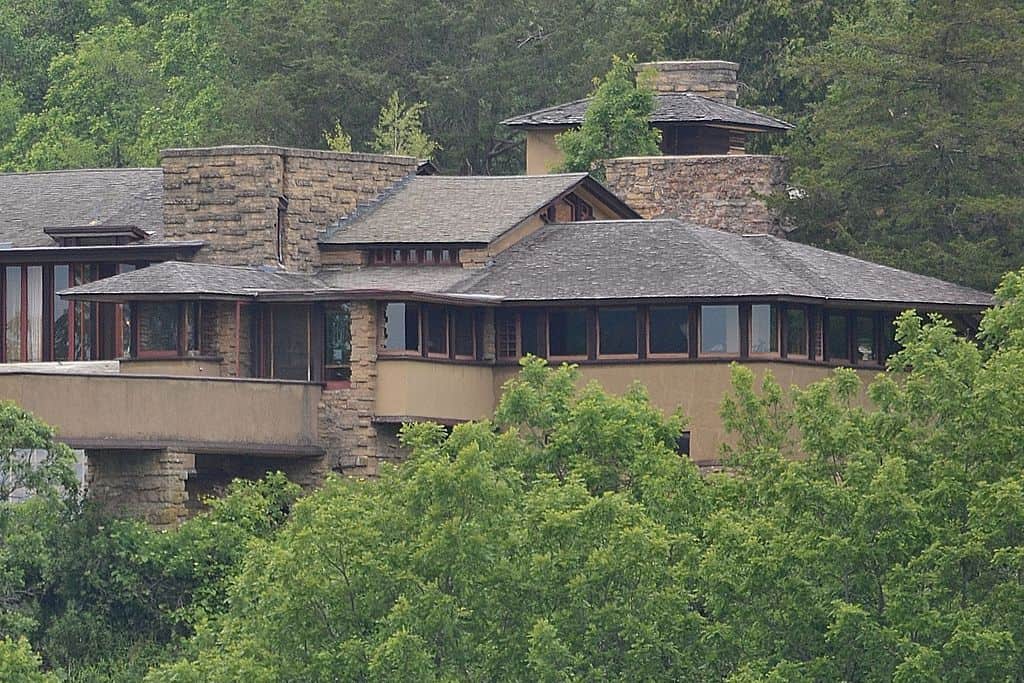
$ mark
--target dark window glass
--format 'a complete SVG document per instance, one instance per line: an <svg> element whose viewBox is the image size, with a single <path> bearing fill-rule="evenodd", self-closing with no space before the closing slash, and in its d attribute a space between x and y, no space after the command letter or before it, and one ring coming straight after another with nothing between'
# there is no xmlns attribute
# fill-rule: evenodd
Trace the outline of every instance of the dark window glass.
<svg viewBox="0 0 1024 683"><path fill-rule="evenodd" d="M21 331L22 297L21 289L22 279L21 266L14 266L5 268L5 336L5 358L7 362L18 362L22 360L22 336Z"/></svg>
<svg viewBox="0 0 1024 683"><path fill-rule="evenodd" d="M637 310L630 308L603 308L598 310L599 343L598 354L603 355L637 355Z"/></svg>
<svg viewBox="0 0 1024 683"><path fill-rule="evenodd" d="M26 273L27 294L26 327L27 336L25 340L26 354L26 360L33 362L43 361L43 270L41 266L26 266Z"/></svg>
<svg viewBox="0 0 1024 683"><path fill-rule="evenodd" d="M139 353L154 352L176 352L178 348L179 330L179 308L177 303L173 302L165 303L138 303L139 345Z"/></svg>
<svg viewBox="0 0 1024 683"><path fill-rule="evenodd" d="M349 306L345 304L328 309L325 314L325 372L327 380L349 380L351 375L350 365L351 351L351 326Z"/></svg>
<svg viewBox="0 0 1024 683"><path fill-rule="evenodd" d="M808 356L808 331L807 314L805 308L786 308L786 351L788 356Z"/></svg>
<svg viewBox="0 0 1024 683"><path fill-rule="evenodd" d="M858 363L876 363L878 359L877 350L876 351L875 322L873 315L868 314L866 315L857 315L855 325L855 358Z"/></svg>
<svg viewBox="0 0 1024 683"><path fill-rule="evenodd" d="M428 354L446 355L448 351L448 322L446 309L442 306L430 305L425 307L426 323L426 346Z"/></svg>
<svg viewBox="0 0 1024 683"><path fill-rule="evenodd" d="M68 301L60 297L56 293L68 288L70 284L70 269L68 265L55 265L54 271L53 318L53 346L54 360L61 361L69 360L70 344L69 334L70 326L70 306Z"/></svg>
<svg viewBox="0 0 1024 683"><path fill-rule="evenodd" d="M406 264L414 264L418 263L418 254L416 249L411 249L406 251Z"/></svg>
<svg viewBox="0 0 1024 683"><path fill-rule="evenodd" d="M309 333L308 308L292 305L279 305L272 308L272 346L273 378L305 381L309 379L309 352L308 345Z"/></svg>
<svg viewBox="0 0 1024 683"><path fill-rule="evenodd" d="M472 310L461 308L452 309L452 313L454 324L454 352L456 356L465 357L474 357L475 353L475 335L474 318Z"/></svg>
<svg viewBox="0 0 1024 683"><path fill-rule="evenodd" d="M548 320L550 355L554 357L587 356L587 327L585 309L555 309L548 312Z"/></svg>
<svg viewBox="0 0 1024 683"><path fill-rule="evenodd" d="M739 354L739 325L738 306L734 305L701 306L701 327L700 350L701 354Z"/></svg>
<svg viewBox="0 0 1024 683"><path fill-rule="evenodd" d="M689 456L690 454L691 431L682 431L676 441L676 450L677 454Z"/></svg>
<svg viewBox="0 0 1024 683"><path fill-rule="evenodd" d="M402 258L403 250L399 249L393 249L391 252L390 262L395 265L400 264L403 262Z"/></svg>
<svg viewBox="0 0 1024 683"><path fill-rule="evenodd" d="M424 256L423 260L424 264L431 265L436 264L436 251L432 249L425 249L423 256Z"/></svg>
<svg viewBox="0 0 1024 683"><path fill-rule="evenodd" d="M198 302L189 302L184 305L185 341L185 351L199 352L200 348L200 319L199 306Z"/></svg>
<svg viewBox="0 0 1024 683"><path fill-rule="evenodd" d="M446 249L441 249L439 255L438 261L442 264L450 264L453 260L453 254L452 250Z"/></svg>
<svg viewBox="0 0 1024 683"><path fill-rule="evenodd" d="M89 360L93 359L94 343L94 322L97 309L97 304L85 302L73 302L73 338L74 350L73 359L78 360ZM87 264L74 264L72 268L72 287L88 283L98 279L98 270L95 265Z"/></svg>
<svg viewBox="0 0 1024 683"><path fill-rule="evenodd" d="M504 310L499 310L495 312L496 334L496 350L499 358L513 358L517 357L516 329L517 329L515 312Z"/></svg>
<svg viewBox="0 0 1024 683"><path fill-rule="evenodd" d="M384 337L383 349L387 350L400 351L419 351L419 324L418 307L414 304L393 302L387 304L385 308Z"/></svg>
<svg viewBox="0 0 1024 683"><path fill-rule="evenodd" d="M687 354L689 350L689 309L683 305L678 307L651 307L649 314L649 348L651 354Z"/></svg>
<svg viewBox="0 0 1024 683"><path fill-rule="evenodd" d="M846 314L833 312L827 314L826 337L826 351L828 360L849 360L848 329Z"/></svg>
<svg viewBox="0 0 1024 683"><path fill-rule="evenodd" d="M899 351L901 347L896 341L895 335L896 331L895 324L895 317L890 314L884 314L882 320L882 334L881 336L883 345L881 359L886 360L892 355Z"/></svg>
<svg viewBox="0 0 1024 683"><path fill-rule="evenodd" d="M531 354L537 356L542 356L541 346L540 342L542 333L541 316L541 312L534 310L525 310L520 314L521 326L521 347L523 355Z"/></svg>
<svg viewBox="0 0 1024 683"><path fill-rule="evenodd" d="M773 305L761 304L751 305L750 338L750 354L766 354L778 352L778 330L777 308Z"/></svg>

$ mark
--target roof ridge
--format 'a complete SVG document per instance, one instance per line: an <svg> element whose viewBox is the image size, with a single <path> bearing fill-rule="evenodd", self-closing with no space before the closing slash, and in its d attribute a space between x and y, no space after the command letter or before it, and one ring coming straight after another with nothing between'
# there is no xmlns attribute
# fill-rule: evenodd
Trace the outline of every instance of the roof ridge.
<svg viewBox="0 0 1024 683"><path fill-rule="evenodd" d="M0 178L5 177L35 175L46 175L97 172L105 172L152 171L157 171L162 173L163 169L160 167L101 167L97 168L65 169L56 169L29 171L0 172Z"/></svg>

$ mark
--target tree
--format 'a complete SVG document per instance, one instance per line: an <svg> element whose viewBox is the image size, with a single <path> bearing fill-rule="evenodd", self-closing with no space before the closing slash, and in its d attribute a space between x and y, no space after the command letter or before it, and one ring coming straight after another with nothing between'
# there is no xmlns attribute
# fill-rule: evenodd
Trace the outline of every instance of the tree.
<svg viewBox="0 0 1024 683"><path fill-rule="evenodd" d="M802 191L782 204L800 229L795 234L802 240L892 265L990 289L1004 271L1020 266L1024 245L1024 205L1018 181L1024 172L1020 122L1024 117L1024 7L990 0L910 2L906 0L877 0L867 4L865 12L834 24L828 41L794 64L800 74L828 85L828 96L802 123L788 152L795 163L793 181Z"/></svg>
<svg viewBox="0 0 1024 683"><path fill-rule="evenodd" d="M602 80L594 80L595 87L582 124L578 129L568 130L556 136L556 142L566 157L559 170L566 172L591 172L603 177L602 160L625 156L646 156L659 154L660 132L649 124L649 119L654 107L654 96L645 74L635 75L636 55L629 55L625 60L613 55L611 69Z"/></svg>
<svg viewBox="0 0 1024 683"><path fill-rule="evenodd" d="M423 131L420 116L427 105L425 101L403 106L397 91L394 91L380 112L377 124L373 131L374 137L372 148L376 152L409 156L428 160L439 148L438 144Z"/></svg>
<svg viewBox="0 0 1024 683"><path fill-rule="evenodd" d="M330 150L342 152L352 152L352 138L342 127L340 122L336 121L333 130L323 132L324 140Z"/></svg>
<svg viewBox="0 0 1024 683"><path fill-rule="evenodd" d="M75 459L73 454L67 446L56 441L53 429L11 401L0 401L0 507L9 503L16 491L28 495L53 496L64 494L74 496L77 492L77 482L73 468Z"/></svg>

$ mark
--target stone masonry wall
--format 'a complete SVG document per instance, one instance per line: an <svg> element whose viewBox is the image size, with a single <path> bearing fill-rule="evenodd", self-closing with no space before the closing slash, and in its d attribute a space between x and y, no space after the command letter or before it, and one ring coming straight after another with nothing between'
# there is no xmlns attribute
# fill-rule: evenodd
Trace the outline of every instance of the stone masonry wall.
<svg viewBox="0 0 1024 683"><path fill-rule="evenodd" d="M786 177L785 161L782 157L763 155L710 155L702 156L628 157L605 161L607 187L626 202L646 219L668 217L739 234L782 234L783 230L779 219L766 205L764 198L784 189Z"/></svg>
<svg viewBox="0 0 1024 683"><path fill-rule="evenodd" d="M284 268L293 271L311 271L319 265L318 232L353 211L359 203L370 201L400 179L417 171L415 158L264 146L226 146L222 147L164 150L160 159L164 174L164 221L167 240L199 239L208 242L195 257L195 261L231 265L280 265L277 256L277 225L281 197L287 198L287 208L283 215L285 224Z"/></svg>
<svg viewBox="0 0 1024 683"><path fill-rule="evenodd" d="M114 515L140 518L158 528L172 528L188 517L186 481L195 463L195 455L167 450L151 451L124 451L86 450L87 474L86 489L90 498L101 502L105 510Z"/></svg>
<svg viewBox="0 0 1024 683"><path fill-rule="evenodd" d="M651 85L656 93L690 92L733 105L737 103L738 87L737 74L739 66L736 62L717 60L682 60L640 63L636 65L636 72L654 71L654 76Z"/></svg>
<svg viewBox="0 0 1024 683"><path fill-rule="evenodd" d="M201 306L200 320L201 338L200 344L203 355L219 356L221 360L221 377L254 377L258 359L254 357L253 351L255 347L252 337L255 306L244 302L240 311L240 327L236 341L236 311L234 302L220 301L204 301Z"/></svg>
<svg viewBox="0 0 1024 683"><path fill-rule="evenodd" d="M376 429L373 420L376 384L377 336L378 315L375 302L366 301L350 302L351 334L351 378L349 388L323 390L319 407L319 435L331 468L348 475L363 476L375 476L377 469L378 449Z"/></svg>

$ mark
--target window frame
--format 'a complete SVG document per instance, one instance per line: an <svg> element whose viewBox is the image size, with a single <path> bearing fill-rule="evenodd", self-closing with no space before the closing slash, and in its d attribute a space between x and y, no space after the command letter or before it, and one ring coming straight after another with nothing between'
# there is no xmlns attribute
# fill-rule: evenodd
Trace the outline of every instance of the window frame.
<svg viewBox="0 0 1024 683"><path fill-rule="evenodd" d="M449 328L449 349L451 358L457 360L477 360L478 355L477 332L477 316L474 309L467 307L448 307L447 312ZM471 350L469 354L459 354L458 349L458 320L460 313L464 313L468 318L470 329Z"/></svg>
<svg viewBox="0 0 1024 683"><path fill-rule="evenodd" d="M698 304L697 327L697 342L696 346L698 358L742 358L744 349L743 338L743 313L741 304ZM737 351L733 352L726 351L720 352L703 352L704 328L704 311L706 307L724 308L735 307L737 323L736 329L737 335ZM726 342L729 337L726 333Z"/></svg>
<svg viewBox="0 0 1024 683"><path fill-rule="evenodd" d="M452 350L451 329L451 322L448 307L438 304L425 304L420 307L421 315L420 323L421 327L421 347L424 356L428 358L449 358ZM443 323L440 327L444 332L444 351L430 351L430 321L432 308L443 316Z"/></svg>
<svg viewBox="0 0 1024 683"><path fill-rule="evenodd" d="M422 357L425 344L423 332L423 308L419 302L401 301L382 301L378 308L378 341L377 348L379 356L394 357ZM389 349L385 347L387 336L387 307L391 304L401 304L405 306L404 315L408 315L409 307L414 307L417 312L416 316L417 336L417 349L406 349L403 339L403 349Z"/></svg>
<svg viewBox="0 0 1024 683"><path fill-rule="evenodd" d="M323 381L327 389L336 389L347 388L351 386L352 359L352 335L351 330L352 324L351 307L349 302L330 302L323 309ZM343 313L348 318L349 330L349 359L343 363L336 363L329 356L331 347L328 343L328 334L330 326L328 322L329 316ZM333 369L347 369L349 378L336 378L331 376Z"/></svg>
<svg viewBox="0 0 1024 683"><path fill-rule="evenodd" d="M641 346L639 337L641 322L641 310L639 306L598 306L594 313L594 323L595 335L594 344L596 351L596 358L603 360L639 360ZM634 316L633 334L634 340L634 353L603 353L601 349L601 311L632 311Z"/></svg>
<svg viewBox="0 0 1024 683"><path fill-rule="evenodd" d="M782 339L781 330L782 325L781 320L781 307L774 303L755 302L748 305L747 324L747 357L760 359L763 358L781 358ZM775 323L771 332L775 342L776 347L776 351L755 351L753 343L754 337L754 308L759 306L767 306L775 315Z"/></svg>
<svg viewBox="0 0 1024 683"><path fill-rule="evenodd" d="M588 323L588 308L584 306L575 306L573 307L561 307L545 309L542 323L545 329L546 357L549 360L554 360L559 362L574 361L585 361L589 359L589 349L591 348L590 333L590 326ZM585 347L582 354L559 355L552 353L551 336L551 317L552 313L568 312L571 311L579 311L583 316Z"/></svg>

